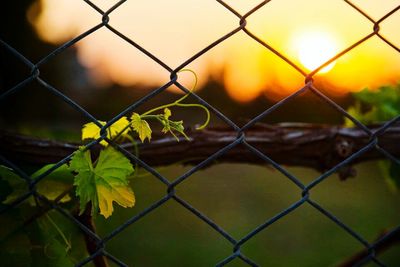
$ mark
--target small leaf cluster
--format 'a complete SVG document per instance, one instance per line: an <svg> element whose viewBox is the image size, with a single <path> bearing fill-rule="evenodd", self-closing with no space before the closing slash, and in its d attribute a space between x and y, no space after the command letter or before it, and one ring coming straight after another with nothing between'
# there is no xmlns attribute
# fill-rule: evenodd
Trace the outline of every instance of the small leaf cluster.
<svg viewBox="0 0 400 267"><path fill-rule="evenodd" d="M90 211L93 216L99 213L106 218L110 217L114 210L114 202L123 208L133 207L135 203L135 196L130 184L132 176L137 174L137 169L124 154L117 150L113 144L129 140L133 145L137 154L137 142L150 142L152 138L152 131L151 126L154 121L162 125L161 133L170 134L179 141L179 135L189 139L185 132L183 120L172 120L172 107L179 107L183 108L196 107L203 109L207 116L205 123L196 129L201 129L207 126L210 118L210 114L207 108L199 104L181 103L190 94L187 94L176 101L150 110L142 114L134 113L121 117L105 129L105 135L101 135L101 128L109 124L105 121L91 122L83 125L81 136L83 142L96 140L100 145L101 149L97 156L84 146L75 151L68 162L56 168L55 164L45 165L30 176L31 181L38 180L34 188L37 193L51 201L56 202L61 208L72 210L74 214L79 210L80 214ZM39 213L42 205L41 199L34 194L24 201L9 212L0 216L0 225L10 226L11 230L4 227L5 232L0 231L0 236L8 237L8 229L14 234L15 239L5 238L0 243L0 255L3 259L3 263L8 266L75 266L81 258L87 257L86 246L80 232L73 223L54 210L46 211L33 220L22 230L16 221L26 221L26 214L31 214L33 210ZM18 203L19 199L30 191L29 182L23 179L13 170L5 166L0 165L0 207L11 205ZM197 83L197 78L194 72L187 70L193 73L196 79L194 89ZM21 250L21 243L25 249Z"/></svg>
<svg viewBox="0 0 400 267"><path fill-rule="evenodd" d="M387 121L399 115L400 115L400 84L396 86L383 86L375 90L365 89L359 92L353 94L355 101L354 105L349 107L347 111L350 115L354 117L361 122L365 124L379 123ZM345 124L347 126L353 126L353 124L350 120L346 119Z"/></svg>
<svg viewBox="0 0 400 267"><path fill-rule="evenodd" d="M120 152L114 148L105 140L98 142L104 147L100 152L98 159L92 162L91 152L83 148L75 152L70 162L70 170L75 173L74 185L76 188L76 194L80 201L80 211L84 211L89 202L92 206L92 214L98 212L106 218L112 215L113 211L113 201L123 207L133 207L135 203L135 198L132 190L129 185L128 177L134 173L134 168L131 162ZM166 105L142 114L134 113L129 117L122 117L106 129L107 133L107 138L113 141L117 141L127 139L135 143L135 135L139 138L141 142L150 141L152 137L152 130L148 121L154 120L159 122L163 126L162 132L171 134L179 141L177 133L189 139L184 130L183 121L174 121L170 119L172 112ZM82 140L100 140L101 134L101 128L93 122L84 125L82 129ZM161 109L163 107L163 113L153 115L152 113ZM105 121L99 121L102 126L106 125Z"/></svg>
<svg viewBox="0 0 400 267"><path fill-rule="evenodd" d="M188 94L171 103L154 108L142 114L133 113L128 116L123 116L109 125L104 121L86 123L82 128L82 141L93 140L97 141L101 146L100 154L95 158L87 147L81 147L74 152L69 162L57 168L37 183L35 188L37 192L50 200L55 200L59 203L67 203L77 198L79 200L80 214L90 207L92 216L99 213L106 218L112 215L114 202L123 207L133 207L135 203L135 197L129 179L135 172L135 168L125 155L111 145L126 140L131 141L137 150L137 138L142 142L151 141L152 135L151 122L161 123L162 128L161 133L170 134L179 142L179 135L189 140L182 120L171 120L172 112L170 108L175 107L188 108L195 107L203 109L206 114L206 121L198 129L203 129L209 124L210 114L207 108L200 104L182 103L190 94L191 90ZM8 205L15 201L29 190L27 181L22 179L10 169L4 166L0 166L0 182L4 181L10 186L11 190L6 197L0 198L0 203ZM32 175L31 179L37 178L54 167L54 163L43 167ZM28 203L35 206L39 200L30 196ZM195 78L194 90L197 83L197 76L192 70L181 70L191 72ZM106 126L104 136L101 131L104 126ZM74 196L70 191L75 191Z"/></svg>
<svg viewBox="0 0 400 267"><path fill-rule="evenodd" d="M357 93L352 94L355 100L354 105L348 108L347 112L362 123L368 125L368 124L381 123L388 121L400 115L400 84L393 86L383 86L375 90L365 89ZM385 161L380 161L379 165L385 179L389 185L394 190L400 189L400 166L393 162L387 160ZM345 117L345 125L352 128L354 125L352 121Z"/></svg>
<svg viewBox="0 0 400 267"><path fill-rule="evenodd" d="M74 153L69 163L57 168L37 184L36 191L50 200L55 200L60 194L71 189L72 184L75 188L75 193L79 200L81 214L86 208L91 203L91 211L93 215L98 212L106 218L113 214L113 201L123 207L133 207L135 203L135 197L127 179L134 173L134 168L131 162L120 152L114 148L105 140L100 140L102 148L96 160L92 161L91 151L82 147ZM140 115L134 112L129 119L124 116L107 128L107 138L114 141L126 139L134 141L135 134L143 142L151 140L152 132L150 125L146 119L159 121L163 125L162 132L171 134L179 141L177 134L181 134L188 139L184 131L183 121L174 121L170 119L172 114L170 108L164 108L164 112L156 115ZM0 175L14 190L3 200L3 204L9 204L28 191L28 184L10 169L4 166L0 166ZM100 139L101 128L96 124L92 122L84 125L82 129L82 141ZM55 165L50 164L43 167L30 177L36 179ZM61 204L72 200L71 194L67 193L59 200ZM35 200L31 196L28 203L35 205ZM98 121L102 126L106 125L106 121Z"/></svg>

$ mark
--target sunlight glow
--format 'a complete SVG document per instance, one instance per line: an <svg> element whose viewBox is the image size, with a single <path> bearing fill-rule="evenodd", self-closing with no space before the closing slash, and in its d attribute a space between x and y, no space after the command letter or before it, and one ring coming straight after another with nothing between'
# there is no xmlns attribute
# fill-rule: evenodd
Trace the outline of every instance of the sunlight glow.
<svg viewBox="0 0 400 267"><path fill-rule="evenodd" d="M301 35L294 41L294 45L296 46L299 59L302 64L310 71L314 70L333 57L338 52L337 45L334 39L326 32L308 32ZM319 71L319 73L325 73L329 71L334 67L335 63L333 62Z"/></svg>
<svg viewBox="0 0 400 267"><path fill-rule="evenodd" d="M246 28L269 46L306 72L311 72L338 53L370 34L373 29L371 23L343 1L293 0L273 1L250 16ZM214 1L155 0L151 1L127 1L110 14L110 25L174 69L203 49L237 27L237 17ZM186 68L194 70L199 78L199 90L211 78L221 83L231 98L241 102L249 102L262 95L274 101L282 98L304 86L304 76L276 54L247 35L243 31L239 31L191 62ZM80 64L88 70L90 82L99 87L105 87L113 83L137 90L142 85L156 87L168 83L170 73L141 51L109 31L105 26L78 41L74 46ZM378 37L373 36L316 73L315 82L331 94L341 96L367 87L375 88L384 84L394 84L400 80L400 54ZM55 45L59 45L87 31L100 23L103 17L83 1L55 0L35 1L27 15L41 39ZM398 0L357 0L360 7L377 20L398 5ZM382 23L381 34L396 45L400 45L398 30L400 23L399 11ZM243 15L258 4L256 0L228 0L230 4ZM109 9L113 1L91 0L103 10ZM185 83L185 78L191 75L179 75L180 82Z"/></svg>

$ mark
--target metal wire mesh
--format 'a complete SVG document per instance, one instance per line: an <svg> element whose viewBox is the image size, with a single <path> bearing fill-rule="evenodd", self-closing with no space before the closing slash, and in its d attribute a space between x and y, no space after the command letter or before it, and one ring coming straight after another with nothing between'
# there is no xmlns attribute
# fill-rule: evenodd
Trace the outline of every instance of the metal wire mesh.
<svg viewBox="0 0 400 267"><path fill-rule="evenodd" d="M314 83L313 78L319 71L374 36L378 37L388 45L400 53L400 48L391 42L380 33L380 24L400 9L400 5L376 21L351 1L344 1L348 6L361 14L371 22L371 32L336 55L313 71L307 73L280 52L278 48L272 47L247 28L247 20L251 15L264 8L268 8L269 1L263 1L245 14L241 14L222 0L215 1L237 17L239 25L192 56L175 68L170 67L139 44L126 36L111 25L109 15L118 8L123 8L124 0L118 2L106 11L102 10L89 0L83 0L91 7L99 13L101 21L92 28L60 46L36 63L30 61L0 38L0 44L14 56L31 69L30 75L0 96L0 101L6 101L9 96L24 89L31 83L36 81L49 91L53 95L59 98L101 128L101 137L85 146L90 148L101 141L105 140L132 161L138 164L152 174L165 185L166 194L160 199L123 223L104 237L99 236L84 225L67 211L59 206L58 199L50 201L37 192L36 186L51 173L71 159L72 154L66 157L35 179L30 178L25 172L12 162L0 155L0 161L14 170L29 185L29 191L17 199L9 206L0 212L1 215L9 209L17 206L31 196L35 197L48 204L49 208L57 211L75 224L87 235L93 238L97 245L96 252L75 266L82 266L90 262L99 255L103 255L119 266L127 266L124 262L107 252L106 247L107 243L121 233L128 227L171 200L178 203L226 239L232 246L232 253L215 265L224 266L235 259L239 259L250 266L260 266L244 254L241 249L249 240L298 208L304 205L309 205L333 222L345 232L368 250L368 255L356 265L359 266L371 261L380 266L386 266L376 257L375 250L376 246L385 239L389 238L400 229L400 225L385 234L381 239L374 243L370 243L360 234L312 199L312 189L322 183L329 176L364 153L369 150L376 149L394 162L400 165L400 161L379 145L379 138L393 125L400 120L399 116L385 123L380 129L373 131L353 117L337 104L321 92ZM191 92L185 86L180 83L177 73L184 68L210 50L241 31L245 33L256 42L263 46L304 76L305 84L304 86L255 117L242 127L238 126L215 107L209 104L195 93L191 93L195 99L237 132L237 139L221 149L171 182L153 168L125 149L118 144L107 138L106 131L116 121L134 110L147 101L174 85L186 93ZM40 68L53 58L81 40L102 28L106 28L111 32L131 45L133 49L137 49L165 69L170 75L170 81L129 106L113 118L104 126L83 107L44 80L40 74ZM239 144L246 146L250 151L280 172L298 187L299 195L298 200L288 207L258 226L240 239L236 239L221 227L178 195L175 190L196 172ZM308 184L302 183L299 179L255 147L246 141L246 130L278 108L307 91L311 92L342 115L346 117L369 136L370 140L369 144L324 173Z"/></svg>

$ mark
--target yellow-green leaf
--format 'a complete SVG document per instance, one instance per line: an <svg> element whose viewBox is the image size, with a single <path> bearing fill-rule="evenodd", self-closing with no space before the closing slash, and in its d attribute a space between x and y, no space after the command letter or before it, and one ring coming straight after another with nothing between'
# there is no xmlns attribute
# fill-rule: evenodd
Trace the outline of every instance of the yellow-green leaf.
<svg viewBox="0 0 400 267"><path fill-rule="evenodd" d="M132 122L132 126L133 130L137 132L141 141L144 142L146 138L150 141L152 132L150 127L148 123L140 117L140 115L136 113L133 113L131 117Z"/></svg>
<svg viewBox="0 0 400 267"><path fill-rule="evenodd" d="M77 151L71 160L70 167L76 173L74 185L76 186L76 193L80 200L80 208L82 213L89 201L92 205L92 213L99 211L106 219L113 213L113 201L124 207L132 207L135 203L135 198L133 192L129 186L127 178L134 170L131 163L123 154L111 147L108 147L101 151L96 165L93 167L89 151Z"/></svg>
<svg viewBox="0 0 400 267"><path fill-rule="evenodd" d="M111 125L107 130L107 136L110 140L118 135L125 136L128 134L129 128L129 122L127 118L125 117L121 117L121 118ZM82 140L91 139L96 139L100 138L100 127L95 124L96 123L91 122L84 125L82 129ZM99 143L106 147L109 143L104 140L103 140ZM104 126L107 123L103 121L99 121L100 124Z"/></svg>
<svg viewBox="0 0 400 267"><path fill-rule="evenodd" d="M100 129L95 123L91 122L84 125L83 124L82 133L82 140L91 139L98 139L100 136ZM106 123L107 122L101 121L99 121L100 124L104 126Z"/></svg>
<svg viewBox="0 0 400 267"><path fill-rule="evenodd" d="M169 118L172 114L170 109L169 108L165 108L164 111L164 117L167 121Z"/></svg>
<svg viewBox="0 0 400 267"><path fill-rule="evenodd" d="M132 189L126 186L122 185L114 185L109 187L99 183L96 187L98 194L98 200L99 204L100 214L107 218L112 215L113 211L113 201L118 202L116 203L125 208L129 207L133 207L135 203L135 197Z"/></svg>
<svg viewBox="0 0 400 267"><path fill-rule="evenodd" d="M129 124L130 124L127 118L126 116L122 117L110 126L110 134L109 138L112 138L116 136L121 133L121 135L125 135L128 133L129 129Z"/></svg>

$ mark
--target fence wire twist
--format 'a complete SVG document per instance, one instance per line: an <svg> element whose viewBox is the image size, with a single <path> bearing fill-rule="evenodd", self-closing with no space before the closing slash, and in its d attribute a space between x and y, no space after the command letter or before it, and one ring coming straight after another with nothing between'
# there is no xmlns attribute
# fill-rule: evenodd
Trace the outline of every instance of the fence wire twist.
<svg viewBox="0 0 400 267"><path fill-rule="evenodd" d="M96 252L80 262L75 266L82 266L90 262L99 255L103 255L119 266L128 266L124 262L107 252L105 244L121 233L128 227L169 201L175 201L212 228L232 244L233 252L215 265L224 266L236 258L251 266L260 266L240 250L253 237L293 211L303 205L309 205L333 222L368 250L368 255L355 265L360 266L372 261L379 266L385 266L376 256L375 249L377 245L390 237L400 230L400 225L388 232L374 243L368 242L365 238L311 198L312 189L321 183L328 177L367 151L376 149L393 162L400 165L400 160L389 153L379 145L379 137L383 135L387 129L400 120L400 115L385 123L380 129L372 131L353 117L316 87L312 77L322 69L374 36L378 37L388 45L400 53L400 49L380 33L380 24L400 9L400 5L386 14L378 20L374 20L365 12L351 1L343 0L349 7L360 13L371 22L372 29L370 33L342 51L311 72L307 73L277 49L261 39L247 28L247 18L261 9L266 8L271 0L262 2L243 15L222 0L215 0L238 18L239 25L192 56L175 68L169 66L139 44L126 36L111 25L109 15L124 4L128 0L121 0L106 11L101 9L89 0L83 0L100 14L101 22L90 29L65 43L34 64L0 38L0 44L6 48L10 53L31 69L30 75L0 96L0 101L4 101L11 95L25 88L31 83L36 81L55 96L65 102L101 128L101 137L85 146L88 149L103 140L122 152L125 156L145 169L165 185L166 195L119 226L104 237L99 236L78 220L68 211L58 205L63 196L51 201L37 192L36 187L39 182L71 159L72 154L63 159L39 176L33 179L12 162L0 154L0 161L14 170L29 185L29 191L20 197L0 212L2 214L21 203L33 195L48 205L48 210L56 210L79 227L84 233L94 239L97 245ZM195 93L191 93L195 99L237 132L237 139L221 149L171 182L153 168L125 149L118 144L107 138L106 131L112 124L147 101L174 85L185 93L191 92L186 87L179 82L178 72L210 50L241 31L283 60L303 76L305 80L305 85L249 121L245 126L239 127L215 107L209 104ZM132 104L113 118L104 126L92 115L72 99L62 93L40 77L40 67L56 56L96 31L104 27L131 45L133 49L137 49L165 69L170 75L170 81ZM250 151L280 172L299 188L299 200L258 226L238 240L232 236L220 226L175 193L176 188L193 174L230 150L240 144L244 145ZM246 130L278 108L307 91L311 92L342 115L346 117L369 136L370 140L367 145L318 177L308 184L303 184L299 179L255 147L246 141Z"/></svg>

